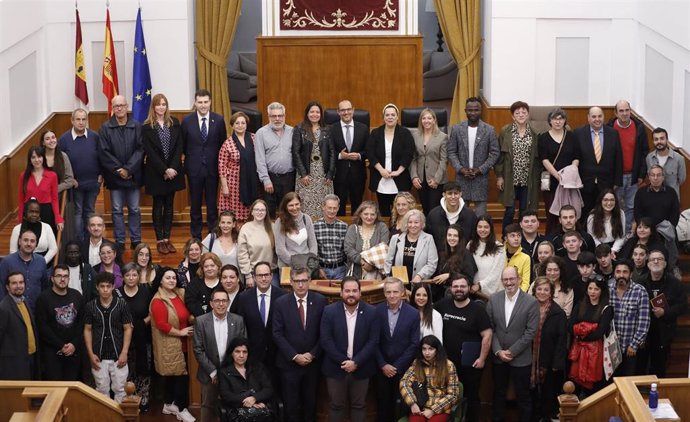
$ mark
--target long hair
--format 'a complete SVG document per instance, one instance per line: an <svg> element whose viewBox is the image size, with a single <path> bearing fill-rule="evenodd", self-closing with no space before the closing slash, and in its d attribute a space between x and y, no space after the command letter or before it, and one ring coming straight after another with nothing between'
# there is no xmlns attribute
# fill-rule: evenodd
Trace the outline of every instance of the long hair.
<svg viewBox="0 0 690 422"><path fill-rule="evenodd" d="M448 361L446 352L440 340L435 335L426 335L421 341L418 350L417 357L413 363L414 367L415 378L419 381L426 380L424 369L425 366L429 366L432 374L432 382L435 388L445 388L447 384L448 373L447 362ZM436 350L435 359L431 362L427 363L422 353L422 349L424 345L428 345Z"/></svg>
<svg viewBox="0 0 690 422"><path fill-rule="evenodd" d="M399 192L395 197L393 203L391 214L390 223L390 227L394 227L397 225L398 219L404 217L399 215L398 214L395 205L400 198L407 200L410 210L416 208L416 201L413 195L409 192Z"/></svg>
<svg viewBox="0 0 690 422"><path fill-rule="evenodd" d="M220 226L220 222L222 217L231 217L235 224L237 220L235 214L232 210L227 210L222 212L221 212L217 219L216 224L212 231L215 234L216 238L222 236L222 232ZM238 230L236 224L231 231L231 235L234 242L238 241L237 240L238 234Z"/></svg>
<svg viewBox="0 0 690 422"><path fill-rule="evenodd" d="M551 256L544 261L543 266L544 272L549 264L555 264L559 269L560 274L559 277L560 287L560 291L567 294L571 289L570 280L567 279L566 274L566 269L564 261L561 257L557 256Z"/></svg>
<svg viewBox="0 0 690 422"><path fill-rule="evenodd" d="M65 177L65 161L59 146L56 145L54 156L54 163L53 168L58 177L58 183L64 181ZM40 136L40 145L46 150L47 148L44 143L45 137L48 133L56 133L52 130L49 129L42 132ZM48 168L47 162L44 157L45 167Z"/></svg>
<svg viewBox="0 0 690 422"><path fill-rule="evenodd" d="M606 236L604 226L605 216L605 212L602 205L602 202L605 195L609 194L613 195L615 204L611 214L610 220L612 235L615 238L622 238L624 234L624 229L621 217L621 211L618 199L613 189L607 188L601 192L597 199L595 206L590 213L592 216L592 229L593 233L596 238L602 238Z"/></svg>
<svg viewBox="0 0 690 422"><path fill-rule="evenodd" d="M318 140L314 138L312 128L312 124L308 116L310 109L315 106L319 109L320 113L320 117L318 123L319 126L322 130L325 126L323 108L321 104L317 101L310 101L305 108L304 113L303 120L300 125L304 131L308 139L313 142Z"/></svg>
<svg viewBox="0 0 690 422"><path fill-rule="evenodd" d="M444 252L442 250L442 255L446 263L450 273L457 272L462 272L461 269L465 257L465 253L467 253L466 241L464 239L464 234L462 228L457 224L450 224L446 231L447 236L448 231L452 229L457 231L459 238L458 244L454 249L449 245L446 236Z"/></svg>
<svg viewBox="0 0 690 422"><path fill-rule="evenodd" d="M424 290L427 295L427 302L421 309L421 321L422 325L431 328L433 320L433 316L432 295L431 290L428 284L420 283L416 283L412 289L410 297L410 304L416 309L420 310L419 306L416 303L415 299L415 295L418 290Z"/></svg>
<svg viewBox="0 0 690 422"><path fill-rule="evenodd" d="M256 199L250 207L247 222L250 222L254 220L253 213L254 207L258 204L263 204L266 209L266 214L263 223L264 229L269 236L271 243L272 248L275 248L275 241L273 231L272 222L270 216L268 212L268 207L266 202L262 199Z"/></svg>
<svg viewBox="0 0 690 422"><path fill-rule="evenodd" d="M432 135L437 135L440 131L438 124L437 117L435 113L432 109L427 107L423 109L419 116L418 123L418 131L420 136L424 134L424 129L422 123L422 118L427 114L431 116L433 119Z"/></svg>
<svg viewBox="0 0 690 422"><path fill-rule="evenodd" d="M152 251L151 247L145 242L140 242L134 250L133 256L134 262L139 270L140 276L145 269L147 274L151 274L154 270ZM149 252L149 258L147 264L143 267L140 266L138 262L138 255L143 249L147 249ZM149 280L143 280L147 282Z"/></svg>
<svg viewBox="0 0 690 422"><path fill-rule="evenodd" d="M293 216L289 213L288 208L288 204L292 201L296 199L301 203L301 199L296 192L288 192L283 198L280 204L278 212L278 218L280 219L281 227L280 229L281 233L286 234L296 232L298 231L297 226L297 222Z"/></svg>
<svg viewBox="0 0 690 422"><path fill-rule="evenodd" d="M499 249L496 240L493 223L491 217L488 215L483 215L478 217L477 224L475 224L474 230L469 245L469 249L470 253L475 254L481 240L477 232L477 225L482 221L486 222L489 226L489 234L486 240L485 250L482 255L483 256L495 255Z"/></svg>
<svg viewBox="0 0 690 422"><path fill-rule="evenodd" d="M29 148L27 159L27 163L26 168L23 175L23 193L26 194L27 184L28 186L28 181L33 172L33 166L31 162L31 158L34 153L39 156L43 158L43 170L48 170L47 166L45 154L45 148L40 145L36 145Z"/></svg>
<svg viewBox="0 0 690 422"><path fill-rule="evenodd" d="M172 127L173 121L170 112L169 103L167 98L163 93L158 93L153 96L149 109L147 119L144 121L144 125L149 125L154 128L157 121L157 119L155 112L155 106L159 105L161 101L165 101L166 105L166 110L164 116L164 122L167 127Z"/></svg>
<svg viewBox="0 0 690 422"><path fill-rule="evenodd" d="M578 305L578 317L582 320L586 311L587 306L591 304L587 291L590 284L594 283L601 290L601 294L594 316L597 321L599 320L605 306L609 305L610 295L608 286L608 282L602 278L592 278L587 283L585 289L585 294Z"/></svg>
<svg viewBox="0 0 690 422"><path fill-rule="evenodd" d="M362 219L361 214L368 208L372 208L376 214L376 218L374 224L375 225L381 221L379 212L377 204L373 201L369 200L365 200L359 205L354 214L352 218L353 224L360 226L362 225Z"/></svg>

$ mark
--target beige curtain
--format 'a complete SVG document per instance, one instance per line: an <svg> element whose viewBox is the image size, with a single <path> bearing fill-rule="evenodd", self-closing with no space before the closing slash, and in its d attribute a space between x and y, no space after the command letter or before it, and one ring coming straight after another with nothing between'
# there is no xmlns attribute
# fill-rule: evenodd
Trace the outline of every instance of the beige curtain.
<svg viewBox="0 0 690 422"><path fill-rule="evenodd" d="M196 0L196 48L198 53L197 60L197 70L199 87L208 89L212 96L212 107L214 111L224 116L228 132L230 129L229 122L231 114L231 110L229 98L227 76L227 60L231 47L241 10L242 0Z"/></svg>
<svg viewBox="0 0 690 422"><path fill-rule="evenodd" d="M459 69L453 98L452 108L449 121L451 125L459 122L464 119L464 103L467 97L478 96L480 79L480 50L482 42L480 24L480 0L435 0L435 5L440 26L450 53L457 64Z"/></svg>

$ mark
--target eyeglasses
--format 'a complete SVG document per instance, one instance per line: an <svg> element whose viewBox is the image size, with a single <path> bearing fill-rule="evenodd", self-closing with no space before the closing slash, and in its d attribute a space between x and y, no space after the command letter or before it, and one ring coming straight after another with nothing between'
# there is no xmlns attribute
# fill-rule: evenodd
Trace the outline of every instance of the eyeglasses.
<svg viewBox="0 0 690 422"><path fill-rule="evenodd" d="M517 277L506 277L501 280L505 281L514 281L520 279Z"/></svg>
<svg viewBox="0 0 690 422"><path fill-rule="evenodd" d="M263 278L272 277L272 273L266 273L264 274L255 274L255 277L258 278Z"/></svg>
<svg viewBox="0 0 690 422"><path fill-rule="evenodd" d="M272 119L281 119L285 117L285 114L272 114L274 115L270 115L268 116Z"/></svg>
<svg viewBox="0 0 690 422"><path fill-rule="evenodd" d="M116 108L120 108L127 107L127 104L115 104L111 107Z"/></svg>
<svg viewBox="0 0 690 422"><path fill-rule="evenodd" d="M303 283L309 283L309 280L307 279L293 279L292 282L296 284Z"/></svg>
<svg viewBox="0 0 690 422"><path fill-rule="evenodd" d="M226 299L215 299L210 302L217 304L226 304L230 301Z"/></svg>
<svg viewBox="0 0 690 422"><path fill-rule="evenodd" d="M665 258L663 257L650 257L649 260L651 262L661 262L665 261Z"/></svg>
<svg viewBox="0 0 690 422"><path fill-rule="evenodd" d="M354 111L353 110L353 108L346 108L342 109L337 110L342 113L346 113Z"/></svg>

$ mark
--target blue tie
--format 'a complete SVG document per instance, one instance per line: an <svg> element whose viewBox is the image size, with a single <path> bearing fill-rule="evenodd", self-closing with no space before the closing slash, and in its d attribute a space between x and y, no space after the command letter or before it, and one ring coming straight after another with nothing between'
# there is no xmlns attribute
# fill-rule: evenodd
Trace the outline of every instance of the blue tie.
<svg viewBox="0 0 690 422"><path fill-rule="evenodd" d="M261 296L260 294L261 298L259 309L260 314L264 327L266 324L266 307L265 300L266 294L262 293Z"/></svg>
<svg viewBox="0 0 690 422"><path fill-rule="evenodd" d="M203 117L202 119L201 132L202 140L205 142L207 139L208 132L206 122L206 117Z"/></svg>

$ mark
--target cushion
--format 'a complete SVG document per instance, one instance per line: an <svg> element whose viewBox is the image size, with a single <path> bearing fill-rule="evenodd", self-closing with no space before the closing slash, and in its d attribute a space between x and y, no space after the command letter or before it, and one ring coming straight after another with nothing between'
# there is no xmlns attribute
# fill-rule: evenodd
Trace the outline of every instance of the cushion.
<svg viewBox="0 0 690 422"><path fill-rule="evenodd" d="M248 74L251 75L257 75L257 70L256 63L249 58L243 55L239 55L240 67L243 72Z"/></svg>
<svg viewBox="0 0 690 422"><path fill-rule="evenodd" d="M249 77L250 84L250 88L256 88L257 86L257 76L255 75L253 75Z"/></svg>
<svg viewBox="0 0 690 422"><path fill-rule="evenodd" d="M433 52L431 56L431 61L430 65L429 70L440 68L444 66L449 63L452 59L449 53L444 51L445 52Z"/></svg>

